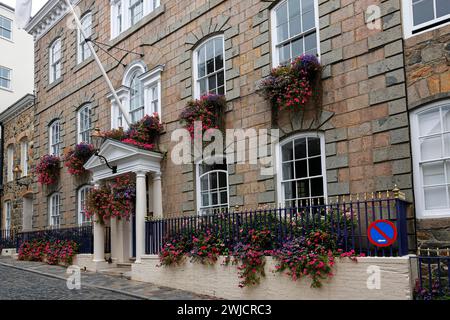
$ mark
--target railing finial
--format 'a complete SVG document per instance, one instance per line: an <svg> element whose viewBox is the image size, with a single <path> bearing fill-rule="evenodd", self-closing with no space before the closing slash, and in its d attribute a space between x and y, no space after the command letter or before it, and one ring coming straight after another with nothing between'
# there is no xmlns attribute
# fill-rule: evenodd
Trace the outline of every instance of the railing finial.
<svg viewBox="0 0 450 320"><path fill-rule="evenodd" d="M395 186L393 190L395 200L396 199L405 200L406 198L405 193L401 192L401 191L397 184L395 184Z"/></svg>

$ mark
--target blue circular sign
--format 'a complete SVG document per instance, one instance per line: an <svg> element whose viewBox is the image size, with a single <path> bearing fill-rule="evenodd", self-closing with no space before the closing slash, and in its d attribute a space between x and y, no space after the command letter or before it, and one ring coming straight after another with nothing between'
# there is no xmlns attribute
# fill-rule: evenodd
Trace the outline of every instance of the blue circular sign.
<svg viewBox="0 0 450 320"><path fill-rule="evenodd" d="M391 222L387 220L379 220L372 223L369 227L368 232L368 236L371 243L378 247L387 247L393 245L397 239L398 235L397 229L395 225Z"/></svg>

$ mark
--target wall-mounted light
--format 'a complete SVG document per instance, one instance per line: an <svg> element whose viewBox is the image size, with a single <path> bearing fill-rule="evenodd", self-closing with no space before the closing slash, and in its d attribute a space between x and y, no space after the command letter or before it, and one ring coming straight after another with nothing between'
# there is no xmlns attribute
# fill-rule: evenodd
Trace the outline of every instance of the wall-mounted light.
<svg viewBox="0 0 450 320"><path fill-rule="evenodd" d="M13 171L17 186L27 187L28 188L30 184L31 183L24 183L20 181L22 175L22 171L19 165L17 165L14 169Z"/></svg>
<svg viewBox="0 0 450 320"><path fill-rule="evenodd" d="M106 141L106 139L101 133L100 129L97 127L93 130L93 134L91 135L92 141L95 151L94 155L98 157L102 163L103 163L110 169L111 169L113 174L117 174L117 166L111 166L108 161L104 156L100 155L100 149L105 141Z"/></svg>

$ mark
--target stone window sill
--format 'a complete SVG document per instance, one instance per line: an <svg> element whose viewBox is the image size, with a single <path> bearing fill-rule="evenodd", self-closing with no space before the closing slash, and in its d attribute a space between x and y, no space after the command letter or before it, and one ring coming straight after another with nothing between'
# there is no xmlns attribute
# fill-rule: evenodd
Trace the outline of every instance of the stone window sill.
<svg viewBox="0 0 450 320"><path fill-rule="evenodd" d="M77 72L82 69L88 65L92 62L94 61L93 55L85 60L79 63L74 67L73 72Z"/></svg>
<svg viewBox="0 0 450 320"><path fill-rule="evenodd" d="M60 78L51 83L47 85L46 90L47 92L51 90L57 86L61 83L63 82L63 77L61 76Z"/></svg>

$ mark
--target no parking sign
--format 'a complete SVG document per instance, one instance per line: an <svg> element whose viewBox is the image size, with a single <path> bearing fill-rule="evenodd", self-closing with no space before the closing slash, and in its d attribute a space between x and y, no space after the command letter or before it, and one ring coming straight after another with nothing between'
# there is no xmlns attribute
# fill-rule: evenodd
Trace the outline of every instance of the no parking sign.
<svg viewBox="0 0 450 320"><path fill-rule="evenodd" d="M388 247L392 245L396 242L398 236L398 232L396 226L391 221L385 220L379 220L374 222L369 226L368 233L368 238L372 244L378 247Z"/></svg>

